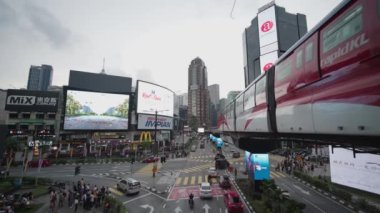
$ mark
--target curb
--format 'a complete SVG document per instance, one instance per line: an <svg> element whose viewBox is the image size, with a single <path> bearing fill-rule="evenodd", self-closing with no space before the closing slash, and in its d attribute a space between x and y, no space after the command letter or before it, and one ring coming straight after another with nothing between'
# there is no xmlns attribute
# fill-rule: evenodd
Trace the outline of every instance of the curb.
<svg viewBox="0 0 380 213"><path fill-rule="evenodd" d="M256 213L254 212L256 211L254 211L252 206L251 205L248 201L244 194L242 192L240 188L235 181L236 180L231 178L231 181L232 183L235 187L240 195L243 199L245 203L248 208L248 212ZM230 172L225 172L228 174L230 175L228 176L232 176L232 174Z"/></svg>

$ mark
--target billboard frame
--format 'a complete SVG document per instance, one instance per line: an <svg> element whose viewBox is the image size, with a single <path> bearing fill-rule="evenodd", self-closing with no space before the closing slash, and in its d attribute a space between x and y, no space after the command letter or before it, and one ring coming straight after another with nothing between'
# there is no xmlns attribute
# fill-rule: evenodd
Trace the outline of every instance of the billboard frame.
<svg viewBox="0 0 380 213"><path fill-rule="evenodd" d="M150 82L141 80L137 80L136 83L136 101L136 115L140 114L155 115L155 111L154 111L151 113L138 113L139 93L139 82L143 82L149 84L151 84L160 87L169 91L173 93L173 99L175 95L175 92L168 88L157 84L155 83ZM171 117L173 118L174 116L174 98L173 100L173 115L171 116L164 115L159 112L157 112L157 114L158 116Z"/></svg>
<svg viewBox="0 0 380 213"><path fill-rule="evenodd" d="M132 110L131 109L132 99L133 95L132 92L126 93L112 93L101 91L87 90L74 87L67 86L63 86L63 97L62 118L61 126L61 130L65 131L82 132L125 132L130 130L131 126L131 114ZM126 129L66 129L64 128L66 113L66 112L67 91L67 90L71 90L87 92L92 92L110 94L128 95L129 97L128 121L128 128Z"/></svg>

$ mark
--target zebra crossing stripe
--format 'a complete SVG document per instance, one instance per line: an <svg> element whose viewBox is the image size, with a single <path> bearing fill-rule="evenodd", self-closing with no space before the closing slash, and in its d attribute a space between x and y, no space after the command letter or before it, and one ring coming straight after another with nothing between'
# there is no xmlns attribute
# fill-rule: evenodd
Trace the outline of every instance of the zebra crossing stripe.
<svg viewBox="0 0 380 213"><path fill-rule="evenodd" d="M187 185L188 183L189 177L185 177L183 181L183 185Z"/></svg>
<svg viewBox="0 0 380 213"><path fill-rule="evenodd" d="M201 184L202 182L202 176L198 176L198 184Z"/></svg>
<svg viewBox="0 0 380 213"><path fill-rule="evenodd" d="M181 182L182 178L181 177L177 177L176 180L175 185L179 185Z"/></svg>
<svg viewBox="0 0 380 213"><path fill-rule="evenodd" d="M193 176L191 178L190 184L193 185L195 184L195 180L196 178L197 177Z"/></svg>
<svg viewBox="0 0 380 213"><path fill-rule="evenodd" d="M112 187L110 187L109 190L114 194L118 195L119 196L123 196L124 194L116 189Z"/></svg>

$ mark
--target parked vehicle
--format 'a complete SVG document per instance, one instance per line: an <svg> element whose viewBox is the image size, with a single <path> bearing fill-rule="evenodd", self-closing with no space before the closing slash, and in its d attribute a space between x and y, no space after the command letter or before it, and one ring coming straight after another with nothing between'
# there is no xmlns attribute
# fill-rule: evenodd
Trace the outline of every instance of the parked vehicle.
<svg viewBox="0 0 380 213"><path fill-rule="evenodd" d="M151 156L146 158L141 162L146 163L150 163L159 161L159 158L154 156Z"/></svg>
<svg viewBox="0 0 380 213"><path fill-rule="evenodd" d="M201 199L206 198L211 198L213 197L212 193L212 189L210 183L206 182L204 182L200 184L200 197Z"/></svg>
<svg viewBox="0 0 380 213"><path fill-rule="evenodd" d="M224 202L226 206L228 213L243 213L244 211L244 207L239 196L236 192L230 191L228 191L224 196Z"/></svg>
<svg viewBox="0 0 380 213"><path fill-rule="evenodd" d="M117 189L125 192L127 195L132 194L138 194L140 191L141 186L140 182L136 180L131 178L126 178L128 179L123 179L118 182L117 185Z"/></svg>

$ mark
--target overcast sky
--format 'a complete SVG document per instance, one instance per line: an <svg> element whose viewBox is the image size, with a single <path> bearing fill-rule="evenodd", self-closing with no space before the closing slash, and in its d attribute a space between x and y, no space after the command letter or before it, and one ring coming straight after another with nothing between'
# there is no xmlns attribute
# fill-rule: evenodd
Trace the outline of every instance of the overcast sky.
<svg viewBox="0 0 380 213"><path fill-rule="evenodd" d="M221 97L225 97L229 90L243 90L244 80L242 51L242 33L256 15L258 8L270 0L237 0L231 16L234 0L74 0L0 0L0 89L26 88L29 69L31 65L51 64L54 70L53 85L68 85L69 69L99 73L102 69L103 57L105 57L105 69L108 74L132 77L134 82L138 79L149 81L162 85L180 93L187 91L187 72L191 60L198 56L204 61L207 67L209 84L220 84ZM342 0L276 0L277 4L286 8L288 12L306 14L308 29L310 29Z"/></svg>

